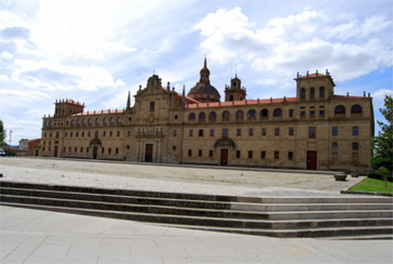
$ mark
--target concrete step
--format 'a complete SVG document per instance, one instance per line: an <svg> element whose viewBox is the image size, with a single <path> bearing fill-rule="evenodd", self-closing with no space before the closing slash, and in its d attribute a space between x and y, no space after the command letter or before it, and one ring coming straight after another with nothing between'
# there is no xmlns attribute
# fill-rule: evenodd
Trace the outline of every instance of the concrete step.
<svg viewBox="0 0 393 264"><path fill-rule="evenodd" d="M67 199L78 200L97 201L114 202L118 203L137 204L164 205L182 207L203 208L224 209L228 209L240 211L265 212L283 211L319 211L323 210L327 211L334 210L393 210L393 204L385 203L307 203L299 204L295 203L287 204L279 204L269 203L262 204L239 202L231 202L195 200L191 200L168 198L155 198L139 196L130 196L110 194L83 193L79 192L74 192L51 190L40 190L21 188L1 187L1 195L29 196L32 197L41 197Z"/></svg>
<svg viewBox="0 0 393 264"><path fill-rule="evenodd" d="M174 193L125 190L38 184L0 181L0 204L5 205L91 215L149 222L210 230L282 237L375 236L385 235L389 236L393 235L393 200L389 197L365 197L361 196L325 197L245 197Z"/></svg>
<svg viewBox="0 0 393 264"><path fill-rule="evenodd" d="M46 205L11 203L1 202L2 205L47 210L62 212L74 213L124 219L174 225L185 227L192 227L198 229L234 232L240 232L250 234L287 234L298 233L302 236L306 236L307 232L314 234L318 231L328 230L332 233L332 228L340 229L342 233L354 235L356 232L348 230L363 231L368 228L377 232L368 232L368 234L380 234L378 230L384 230L390 234L393 234L393 226L392 219L367 219L363 220L344 219L337 221L333 220L327 221L283 221L279 222L273 221L238 219L218 218L194 216L186 216L163 214L154 214L130 212L124 212L104 210L66 207ZM375 229L375 225L378 225L379 229Z"/></svg>
<svg viewBox="0 0 393 264"><path fill-rule="evenodd" d="M2 180L0 183L0 187L19 188L42 190L50 190L68 192L92 193L101 195L104 194L112 194L126 196L158 198L162 198L190 200L215 201L230 202L257 203L278 204L282 203L289 204L294 203L298 204L309 203L382 203L393 204L393 198L389 197L367 196L317 196L293 197L257 197L229 196L217 195L197 194L179 193L157 192L133 190L125 190L102 188L98 188L74 186L54 185L37 184L18 182L13 182Z"/></svg>

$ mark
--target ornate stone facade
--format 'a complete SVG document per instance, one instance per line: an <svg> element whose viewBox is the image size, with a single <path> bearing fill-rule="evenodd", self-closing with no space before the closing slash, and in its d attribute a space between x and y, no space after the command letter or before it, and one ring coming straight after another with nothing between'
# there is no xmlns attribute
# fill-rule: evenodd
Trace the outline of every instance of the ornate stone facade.
<svg viewBox="0 0 393 264"><path fill-rule="evenodd" d="M231 80L231 85L225 88L225 101L221 103L219 93L210 83L206 61L200 73L201 77L196 86L192 88L187 96L176 92L168 86L163 88L160 78L156 75L150 77L145 88L140 87L135 96L135 104L131 107L130 93L127 99L126 108L122 110L90 111L84 113L84 104L70 100L60 100L55 103L55 116L43 117L41 155L45 156L169 163L182 163L291 168L327 170L342 170L364 173L370 169L371 147L371 138L374 133L374 122L371 96L342 96L334 94L334 82L329 73L323 74L317 72L303 76L297 75L296 97L289 97L251 100L246 98L246 90L237 76Z"/></svg>

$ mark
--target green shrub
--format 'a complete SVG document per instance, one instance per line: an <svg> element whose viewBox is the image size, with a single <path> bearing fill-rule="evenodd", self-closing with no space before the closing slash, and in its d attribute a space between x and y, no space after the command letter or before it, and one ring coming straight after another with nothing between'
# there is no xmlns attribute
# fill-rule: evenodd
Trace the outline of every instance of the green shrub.
<svg viewBox="0 0 393 264"><path fill-rule="evenodd" d="M382 174L380 172L376 171L372 171L367 174L367 177L370 178L380 180L384 180L384 178ZM387 181L392 182L393 182L393 177L391 174L388 178L387 176Z"/></svg>

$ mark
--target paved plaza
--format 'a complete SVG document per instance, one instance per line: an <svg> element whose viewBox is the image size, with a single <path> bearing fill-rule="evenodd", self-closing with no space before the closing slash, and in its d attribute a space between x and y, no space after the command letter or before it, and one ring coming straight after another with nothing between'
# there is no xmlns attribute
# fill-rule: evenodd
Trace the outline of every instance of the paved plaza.
<svg viewBox="0 0 393 264"><path fill-rule="evenodd" d="M393 244L391 240L345 240L323 239L284 239L183 229L131 221L0 206L0 263L7 263L393 263ZM242 196L303 196L307 195L340 196L340 191L358 182L361 178L348 177L347 182L336 182L332 175L321 173L310 174L299 170L295 172L235 169L212 167L165 166L154 164L134 164L114 162L84 161L32 158L1 158L0 163L0 172L4 175L2 179L15 181L127 189L214 194L226 194Z"/></svg>

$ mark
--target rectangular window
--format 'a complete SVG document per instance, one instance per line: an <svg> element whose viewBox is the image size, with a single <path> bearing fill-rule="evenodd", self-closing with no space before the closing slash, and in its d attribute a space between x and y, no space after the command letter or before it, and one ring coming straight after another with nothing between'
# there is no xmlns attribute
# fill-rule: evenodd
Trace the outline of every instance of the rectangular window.
<svg viewBox="0 0 393 264"><path fill-rule="evenodd" d="M310 111L310 118L315 118L315 111Z"/></svg>
<svg viewBox="0 0 393 264"><path fill-rule="evenodd" d="M261 151L261 159L265 159L266 157L266 151Z"/></svg>
<svg viewBox="0 0 393 264"><path fill-rule="evenodd" d="M155 103L153 100L151 103L150 101L150 106L149 107L150 111L154 111L155 109Z"/></svg>
<svg viewBox="0 0 393 264"><path fill-rule="evenodd" d="M103 137L107 136L106 135L106 131L103 131Z"/></svg>
<svg viewBox="0 0 393 264"><path fill-rule="evenodd" d="M316 127L309 127L309 134L308 132L309 138L316 138Z"/></svg>
<svg viewBox="0 0 393 264"><path fill-rule="evenodd" d="M69 147L69 152L71 152L71 147Z"/></svg>
<svg viewBox="0 0 393 264"><path fill-rule="evenodd" d="M73 137L73 132L70 132L70 137Z"/></svg>
<svg viewBox="0 0 393 264"><path fill-rule="evenodd" d="M176 137L177 135L177 130L173 130L173 137Z"/></svg>
<svg viewBox="0 0 393 264"><path fill-rule="evenodd" d="M332 136L337 136L338 134L338 127L332 127Z"/></svg>
<svg viewBox="0 0 393 264"><path fill-rule="evenodd" d="M105 149L103 147L102 150L102 154L104 154Z"/></svg>
<svg viewBox="0 0 393 264"><path fill-rule="evenodd" d="M294 156L292 151L289 151L288 154L288 160L293 160L293 156Z"/></svg>
<svg viewBox="0 0 393 264"><path fill-rule="evenodd" d="M210 158L213 157L213 150L209 150L209 156Z"/></svg>
<svg viewBox="0 0 393 264"><path fill-rule="evenodd" d="M108 149L108 154L111 154L111 148Z"/></svg>
<svg viewBox="0 0 393 264"><path fill-rule="evenodd" d="M266 136L267 134L266 128L262 128L261 130L261 134L262 136Z"/></svg>
<svg viewBox="0 0 393 264"><path fill-rule="evenodd" d="M331 146L332 150L338 150L338 142L332 142Z"/></svg>
<svg viewBox="0 0 393 264"><path fill-rule="evenodd" d="M237 129L236 131L236 135L239 136L241 136L241 129Z"/></svg>
<svg viewBox="0 0 393 264"><path fill-rule="evenodd" d="M254 130L255 129L251 128L249 130L249 136L253 136L254 134Z"/></svg>
<svg viewBox="0 0 393 264"><path fill-rule="evenodd" d="M300 118L304 119L305 117L305 111L301 111L300 114Z"/></svg>
<svg viewBox="0 0 393 264"><path fill-rule="evenodd" d="M320 110L319 112L319 116L322 117L324 117L325 113L325 111L324 110Z"/></svg>
<svg viewBox="0 0 393 264"><path fill-rule="evenodd" d="M91 137L91 134L89 130L88 135L88 137Z"/></svg>
<svg viewBox="0 0 393 264"><path fill-rule="evenodd" d="M274 151L274 159L278 160L279 158L279 151Z"/></svg>
<svg viewBox="0 0 393 264"><path fill-rule="evenodd" d="M248 151L248 158L251 159L253 158L253 151Z"/></svg>
<svg viewBox="0 0 393 264"><path fill-rule="evenodd" d="M115 153L118 154L119 152L119 148L116 148Z"/></svg>
<svg viewBox="0 0 393 264"><path fill-rule="evenodd" d="M111 130L109 133L110 138L111 137L113 136L113 132Z"/></svg>
<svg viewBox="0 0 393 264"><path fill-rule="evenodd" d="M226 137L224 138L228 137L228 129L222 129L222 137Z"/></svg>
<svg viewBox="0 0 393 264"><path fill-rule="evenodd" d="M86 151L88 154L89 152L89 148L87 146Z"/></svg>
<svg viewBox="0 0 393 264"><path fill-rule="evenodd" d="M359 128L356 126L355 125L352 129L352 135L357 136L359 135Z"/></svg>
<svg viewBox="0 0 393 264"><path fill-rule="evenodd" d="M289 109L289 116L290 118L294 117L294 109Z"/></svg>
<svg viewBox="0 0 393 264"><path fill-rule="evenodd" d="M203 134L204 130L202 129L201 128L198 132L198 136L201 137L203 137Z"/></svg>
<svg viewBox="0 0 393 264"><path fill-rule="evenodd" d="M117 137L121 136L120 135L120 131L117 131Z"/></svg>
<svg viewBox="0 0 393 264"><path fill-rule="evenodd" d="M83 153L83 147L80 147L80 153Z"/></svg>
<svg viewBox="0 0 393 264"><path fill-rule="evenodd" d="M352 145L352 150L359 150L359 143L357 142L353 142Z"/></svg>
<svg viewBox="0 0 393 264"><path fill-rule="evenodd" d="M189 130L189 137L193 137L193 130Z"/></svg>
<svg viewBox="0 0 393 264"><path fill-rule="evenodd" d="M202 150L198 150L198 156L201 157L202 157Z"/></svg>
<svg viewBox="0 0 393 264"><path fill-rule="evenodd" d="M275 128L275 136L279 136L280 134L280 128Z"/></svg>
<svg viewBox="0 0 393 264"><path fill-rule="evenodd" d="M75 147L74 150L75 153L77 153L77 147Z"/></svg>
<svg viewBox="0 0 393 264"><path fill-rule="evenodd" d="M84 137L84 132L82 132L82 137Z"/></svg>
<svg viewBox="0 0 393 264"><path fill-rule="evenodd" d="M214 129L210 129L210 136L214 136Z"/></svg>
<svg viewBox="0 0 393 264"><path fill-rule="evenodd" d="M293 136L294 134L294 128L290 127L289 129L288 127L288 134L289 136Z"/></svg>
<svg viewBox="0 0 393 264"><path fill-rule="evenodd" d="M190 148L188 151L188 156L191 157L192 155L192 150Z"/></svg>
<svg viewBox="0 0 393 264"><path fill-rule="evenodd" d="M239 149L238 151L237 149L236 154L236 158L240 158L241 155L239 154L241 154Z"/></svg>

